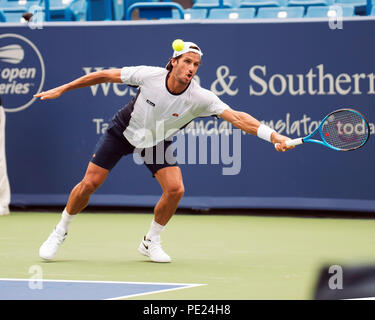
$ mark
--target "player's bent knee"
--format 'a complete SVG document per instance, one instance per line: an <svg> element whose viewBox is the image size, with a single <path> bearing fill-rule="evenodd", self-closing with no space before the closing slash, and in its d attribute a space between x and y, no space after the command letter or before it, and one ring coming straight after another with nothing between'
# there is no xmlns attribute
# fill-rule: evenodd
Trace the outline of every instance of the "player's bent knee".
<svg viewBox="0 0 375 320"><path fill-rule="evenodd" d="M101 184L98 182L94 180L85 179L81 181L81 190L85 193L91 194L95 192L100 186Z"/></svg>
<svg viewBox="0 0 375 320"><path fill-rule="evenodd" d="M168 197L176 199L180 199L183 197L185 190L183 185L174 185L176 186L172 186L167 189L166 192L165 192Z"/></svg>

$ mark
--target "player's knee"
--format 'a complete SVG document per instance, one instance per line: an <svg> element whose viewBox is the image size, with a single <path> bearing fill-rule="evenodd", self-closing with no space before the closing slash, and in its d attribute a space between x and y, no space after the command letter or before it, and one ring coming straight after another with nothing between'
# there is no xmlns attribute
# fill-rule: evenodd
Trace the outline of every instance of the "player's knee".
<svg viewBox="0 0 375 320"><path fill-rule="evenodd" d="M100 184L94 180L90 179L85 179L81 181L81 189L83 193L91 194L93 193L99 188Z"/></svg>
<svg viewBox="0 0 375 320"><path fill-rule="evenodd" d="M175 199L181 199L183 196L185 191L184 186L183 184L177 184L175 185L169 186L165 192L168 197Z"/></svg>

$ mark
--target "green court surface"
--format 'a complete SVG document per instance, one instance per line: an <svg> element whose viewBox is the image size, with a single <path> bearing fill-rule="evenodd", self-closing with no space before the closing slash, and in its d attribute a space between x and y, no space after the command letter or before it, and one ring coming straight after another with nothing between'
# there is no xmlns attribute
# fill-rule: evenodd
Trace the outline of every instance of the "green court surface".
<svg viewBox="0 0 375 320"><path fill-rule="evenodd" d="M46 262L38 257L39 246L48 236L60 217L58 213L13 212L8 216L0 217L0 278L31 278L30 267L37 265L43 269L43 279L181 283L206 284L201 286L174 291L144 295L131 299L183 299L190 300L213 299L237 300L266 299L311 299L319 269L322 265L367 263L375 261L375 219L312 218L228 215L191 215L175 214L162 235L163 247L173 260L170 264L153 263L138 253L137 248L152 219L152 214L80 213L73 222L67 239L53 262Z"/></svg>

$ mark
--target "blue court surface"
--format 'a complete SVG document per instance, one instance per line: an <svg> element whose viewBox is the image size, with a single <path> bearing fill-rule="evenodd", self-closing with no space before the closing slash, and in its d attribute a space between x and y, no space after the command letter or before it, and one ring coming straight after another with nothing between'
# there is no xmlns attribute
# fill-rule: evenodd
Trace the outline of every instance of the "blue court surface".
<svg viewBox="0 0 375 320"><path fill-rule="evenodd" d="M72 280L47 280L25 279L0 279L0 300L97 300L118 299L144 295L149 294L199 286L202 284L157 283L129 282L82 281Z"/></svg>

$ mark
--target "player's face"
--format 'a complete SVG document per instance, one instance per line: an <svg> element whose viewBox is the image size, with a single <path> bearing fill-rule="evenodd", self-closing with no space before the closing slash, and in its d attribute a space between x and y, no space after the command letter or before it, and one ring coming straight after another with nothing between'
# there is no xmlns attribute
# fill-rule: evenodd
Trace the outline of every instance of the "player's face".
<svg viewBox="0 0 375 320"><path fill-rule="evenodd" d="M190 52L183 54L180 59L176 59L176 60L172 62L173 70L176 80L182 84L187 84L192 80L196 73L201 62L201 59L199 54L191 52Z"/></svg>

